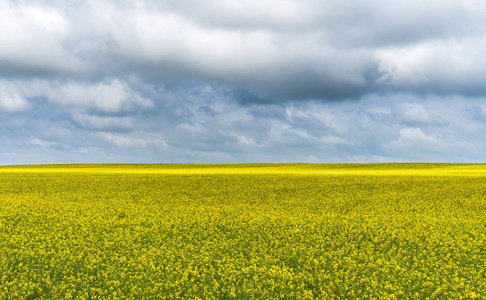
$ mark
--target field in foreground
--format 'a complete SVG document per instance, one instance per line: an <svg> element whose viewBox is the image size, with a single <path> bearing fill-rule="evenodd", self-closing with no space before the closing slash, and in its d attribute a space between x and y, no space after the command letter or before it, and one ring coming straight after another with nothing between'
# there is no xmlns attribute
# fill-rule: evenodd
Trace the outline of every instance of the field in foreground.
<svg viewBox="0 0 486 300"><path fill-rule="evenodd" d="M289 165L72 165L0 167L0 299L277 299L486 299L486 165L423 164Z"/></svg>

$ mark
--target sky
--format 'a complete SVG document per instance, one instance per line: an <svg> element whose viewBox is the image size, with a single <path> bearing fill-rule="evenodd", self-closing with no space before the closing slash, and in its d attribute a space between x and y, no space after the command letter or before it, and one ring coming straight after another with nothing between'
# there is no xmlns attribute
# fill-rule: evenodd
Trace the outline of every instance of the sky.
<svg viewBox="0 0 486 300"><path fill-rule="evenodd" d="M370 0L366 1L310 0L166 0L0 0L0 164L111 163L231 163L286 162L307 163L394 162L486 162L486 2L481 0Z"/></svg>

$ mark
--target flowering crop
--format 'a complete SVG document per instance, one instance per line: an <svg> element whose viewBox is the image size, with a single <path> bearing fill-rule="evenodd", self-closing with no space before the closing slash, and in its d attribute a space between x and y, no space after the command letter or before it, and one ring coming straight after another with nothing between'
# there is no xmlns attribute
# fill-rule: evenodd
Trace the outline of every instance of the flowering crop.
<svg viewBox="0 0 486 300"><path fill-rule="evenodd" d="M0 167L0 299L310 299L486 299L486 165L426 164L358 164L294 165L257 164L253 165L68 165Z"/></svg>

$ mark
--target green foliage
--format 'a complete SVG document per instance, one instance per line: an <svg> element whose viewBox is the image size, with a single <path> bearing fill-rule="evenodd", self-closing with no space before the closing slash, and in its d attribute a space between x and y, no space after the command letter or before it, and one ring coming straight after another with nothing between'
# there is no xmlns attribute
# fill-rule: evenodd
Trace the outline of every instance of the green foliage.
<svg viewBox="0 0 486 300"><path fill-rule="evenodd" d="M101 165L6 167L0 168L0 299L318 299L483 299L486 294L486 203L485 199L486 169L484 165L447 165L381 164L374 165Z"/></svg>

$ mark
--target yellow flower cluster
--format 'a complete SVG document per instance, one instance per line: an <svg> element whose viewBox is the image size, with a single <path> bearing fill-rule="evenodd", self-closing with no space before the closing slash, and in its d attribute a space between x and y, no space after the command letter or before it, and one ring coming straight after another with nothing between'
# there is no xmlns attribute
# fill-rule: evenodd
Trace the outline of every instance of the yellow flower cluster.
<svg viewBox="0 0 486 300"><path fill-rule="evenodd" d="M256 164L252 165L78 165L0 167L0 299L486 299L486 165L417 164L297 165Z"/></svg>

